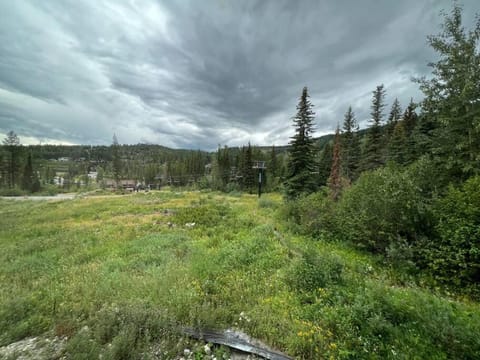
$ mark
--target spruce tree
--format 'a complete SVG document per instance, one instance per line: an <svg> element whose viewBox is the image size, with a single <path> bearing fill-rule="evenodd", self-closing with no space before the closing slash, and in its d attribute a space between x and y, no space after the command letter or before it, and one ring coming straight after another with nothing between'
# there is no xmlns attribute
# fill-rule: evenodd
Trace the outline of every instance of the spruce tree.
<svg viewBox="0 0 480 360"><path fill-rule="evenodd" d="M455 2L451 14L444 14L444 21L441 32L437 35L429 36L428 41L430 45L439 55L439 59L429 64L432 69L432 76L429 80L425 77L416 80L425 96L422 105L423 112L437 123L437 129L435 133L435 153L439 158L439 165L444 166L457 181L459 177L465 178L471 175L480 173L480 37L480 17L478 13L473 29L467 32L462 23L462 8Z"/></svg>
<svg viewBox="0 0 480 360"><path fill-rule="evenodd" d="M253 157L252 148L250 142L249 142L244 154L244 181L245 190L252 192L255 186L255 171L253 168Z"/></svg>
<svg viewBox="0 0 480 360"><path fill-rule="evenodd" d="M400 122L402 115L402 111L398 98L395 98L390 111L386 126L386 131L387 143L390 138L399 120Z"/></svg>
<svg viewBox="0 0 480 360"><path fill-rule="evenodd" d="M332 168L333 156L333 150L332 146L330 142L327 142L324 147L320 153L318 164L318 186L326 186Z"/></svg>
<svg viewBox="0 0 480 360"><path fill-rule="evenodd" d="M371 109L371 115L370 126L367 135L365 146L364 148L362 170L369 170L377 168L383 164L383 133L382 129L383 121L383 110L385 106L384 101L385 95L386 93L383 84L378 86L373 93Z"/></svg>
<svg viewBox="0 0 480 360"><path fill-rule="evenodd" d="M403 117L403 125L406 139L404 163L407 164L412 162L416 159L423 153L428 149L420 149L421 152L416 151L419 150L416 144L417 139L414 135L414 131L417 126L418 116L415 110L417 105L413 102L412 98L408 106L405 110Z"/></svg>
<svg viewBox="0 0 480 360"><path fill-rule="evenodd" d="M17 183L17 181L20 164L21 147L19 138L14 131L9 131L6 138L3 140L3 144L7 152L8 156L6 170L7 168L8 180L8 187L13 188Z"/></svg>
<svg viewBox="0 0 480 360"><path fill-rule="evenodd" d="M395 162L401 165L405 164L407 155L407 140L404 123L403 121L399 121L396 125L393 131L392 135L388 144L387 160Z"/></svg>
<svg viewBox="0 0 480 360"><path fill-rule="evenodd" d="M343 133L341 137L342 138L341 155L342 171L344 176L351 181L355 180L357 173L360 149L360 145L358 137L358 132L359 128L355 118L355 115L350 106L345 114L343 125Z"/></svg>
<svg viewBox="0 0 480 360"><path fill-rule="evenodd" d="M273 145L270 152L269 158L268 169L269 167L269 172L271 176L271 178L274 178L278 176L278 163L276 150L275 145Z"/></svg>
<svg viewBox="0 0 480 360"><path fill-rule="evenodd" d="M415 110L417 105L413 102L412 98L408 106L405 110L403 117L404 124L405 130L407 137L411 135L417 123L418 117Z"/></svg>
<svg viewBox="0 0 480 360"><path fill-rule="evenodd" d="M269 181L268 182L269 188L271 189L275 188L278 183L277 182L277 178L279 174L278 167L278 162L276 150L275 146L273 145L269 154L268 169L269 176L268 177Z"/></svg>
<svg viewBox="0 0 480 360"><path fill-rule="evenodd" d="M287 198L294 198L304 193L312 193L316 188L314 172L315 168L314 161L314 143L312 138L314 117L313 106L310 102L307 87L304 87L297 108L297 113L293 120L295 129L295 135L291 138L289 151L288 170L285 186Z"/></svg>
<svg viewBox="0 0 480 360"><path fill-rule="evenodd" d="M114 133L113 138L113 142L111 147L112 153L112 165L113 175L116 185L117 189L118 187L122 172L122 165L120 151L120 146L117 139L116 135Z"/></svg>
<svg viewBox="0 0 480 360"><path fill-rule="evenodd" d="M334 139L333 156L331 170L327 183L331 191L331 195L333 200L337 200L340 194L342 185L341 170L341 159L340 157L341 147L340 130L338 124L337 126Z"/></svg>
<svg viewBox="0 0 480 360"><path fill-rule="evenodd" d="M33 188L33 182L34 178L33 173L32 156L31 152L29 152L27 157L27 161L24 168L22 180L22 189L27 191L32 192Z"/></svg>

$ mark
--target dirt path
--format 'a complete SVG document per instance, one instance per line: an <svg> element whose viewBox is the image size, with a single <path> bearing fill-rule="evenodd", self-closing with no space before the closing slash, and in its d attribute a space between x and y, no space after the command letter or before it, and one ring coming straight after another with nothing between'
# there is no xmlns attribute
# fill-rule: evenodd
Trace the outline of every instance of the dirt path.
<svg viewBox="0 0 480 360"><path fill-rule="evenodd" d="M15 201L34 200L38 201L53 200L61 201L62 200L70 200L75 198L77 194L57 194L59 195L51 196L4 196L0 197L2 199Z"/></svg>

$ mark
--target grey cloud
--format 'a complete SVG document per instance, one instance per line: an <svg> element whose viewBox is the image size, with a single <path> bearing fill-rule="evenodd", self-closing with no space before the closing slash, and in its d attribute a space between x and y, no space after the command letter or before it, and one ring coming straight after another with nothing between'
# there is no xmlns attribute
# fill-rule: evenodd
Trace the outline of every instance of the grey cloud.
<svg viewBox="0 0 480 360"><path fill-rule="evenodd" d="M286 144L292 133L291 121L302 86L308 85L317 116L317 135L333 132L348 106L352 105L362 126L367 125L371 94L377 84L386 83L389 103L398 96L404 107L411 97L420 98L417 85L411 83L410 77L429 73L425 64L435 56L426 44L426 35L438 32L441 19L438 15L441 8L450 9L450 1L424 1L380 2L373 0L359 2L347 1L231 1L227 0L118 2L109 0L77 2L72 0L39 2L26 0L0 4L0 90L9 96L0 98L0 133L14 129L20 135L80 143L110 143L114 131L123 143L151 142L174 147L213 149L219 144L240 145L249 141L265 144ZM466 18L471 20L476 1L464 0Z"/></svg>

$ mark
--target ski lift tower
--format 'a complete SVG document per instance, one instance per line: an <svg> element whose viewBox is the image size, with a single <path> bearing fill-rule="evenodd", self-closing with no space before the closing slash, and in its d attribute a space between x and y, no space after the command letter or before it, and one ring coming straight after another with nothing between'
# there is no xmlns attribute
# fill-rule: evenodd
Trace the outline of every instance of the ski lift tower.
<svg viewBox="0 0 480 360"><path fill-rule="evenodd" d="M265 161L254 161L253 164L253 169L258 169L258 196L260 199L261 195L262 178L262 174L265 169L266 171L266 168Z"/></svg>

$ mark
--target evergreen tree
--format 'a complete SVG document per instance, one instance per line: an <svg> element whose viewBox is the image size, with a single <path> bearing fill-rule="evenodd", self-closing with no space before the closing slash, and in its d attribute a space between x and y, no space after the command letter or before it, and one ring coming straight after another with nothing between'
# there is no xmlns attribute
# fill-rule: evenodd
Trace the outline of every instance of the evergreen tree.
<svg viewBox="0 0 480 360"><path fill-rule="evenodd" d="M385 93L384 84L377 86L377 87L373 94L371 109L371 115L372 117L370 121L371 125L368 131L365 146L364 148L362 170L369 170L377 168L383 164L383 134L382 130L383 114Z"/></svg>
<svg viewBox="0 0 480 360"><path fill-rule="evenodd" d="M17 180L20 166L20 162L21 148L20 141L17 135L13 131L9 131L6 138L2 141L7 152L7 166L6 166L8 178L8 185L11 189L17 184Z"/></svg>
<svg viewBox="0 0 480 360"><path fill-rule="evenodd" d="M32 192L33 182L33 176L32 156L31 152L29 152L27 157L27 161L23 172L22 183L22 189L27 191Z"/></svg>
<svg viewBox="0 0 480 360"><path fill-rule="evenodd" d="M254 189L255 185L255 171L253 168L253 159L252 148L250 143L249 141L248 146L245 150L244 165L244 170L243 174L244 178L244 182L245 190L249 191L250 192Z"/></svg>
<svg viewBox="0 0 480 360"><path fill-rule="evenodd" d="M350 106L345 114L343 125L342 143L341 150L342 160L342 172L351 182L356 178L360 151L360 145L358 137L358 132L359 128L355 118L355 115Z"/></svg>
<svg viewBox="0 0 480 360"><path fill-rule="evenodd" d="M325 144L323 149L320 153L318 164L318 186L326 186L329 177L331 172L333 159L333 150L332 146L330 142Z"/></svg>
<svg viewBox="0 0 480 360"><path fill-rule="evenodd" d="M279 175L279 167L276 150L275 146L273 145L270 152L269 156L268 167L268 174L269 172L268 180L269 178L268 184L270 189L272 189L276 187L278 183L277 182L277 178Z"/></svg>
<svg viewBox="0 0 480 360"><path fill-rule="evenodd" d="M414 135L414 130L417 126L418 116L415 110L417 105L413 102L412 98L408 106L405 110L403 117L403 124L406 141L404 155L404 163L407 164L412 162L416 159L423 153L425 153L426 149L419 149L416 145L416 141L417 139ZM418 149L421 152L417 152Z"/></svg>
<svg viewBox="0 0 480 360"><path fill-rule="evenodd" d="M440 158L439 164L446 167L454 177L466 177L480 172L480 40L480 17L478 13L473 29L467 32L462 24L462 8L455 2L451 14L444 14L444 21L441 32L437 35L429 36L428 41L430 45L439 55L439 60L431 63L433 77L431 79L421 78L416 80L425 96L422 106L424 113L438 124L435 133L435 152Z"/></svg>
<svg viewBox="0 0 480 360"><path fill-rule="evenodd" d="M340 194L342 185L341 172L341 160L340 156L341 148L340 130L338 124L336 130L334 139L333 156L331 170L327 183L331 191L332 196L333 200L337 200Z"/></svg>
<svg viewBox="0 0 480 360"><path fill-rule="evenodd" d="M120 152L120 146L117 139L116 135L114 133L113 138L113 142L111 147L112 153L112 162L113 176L116 183L117 189L118 187L122 172L122 162Z"/></svg>
<svg viewBox="0 0 480 360"><path fill-rule="evenodd" d="M6 156L2 147L0 147L0 187L4 187L3 186L8 184L8 177L9 179L6 163Z"/></svg>
<svg viewBox="0 0 480 360"><path fill-rule="evenodd" d="M222 149L219 145L217 152L216 160L214 170L214 175L216 183L218 188L224 190L230 179L231 166L231 162L229 150L227 146L224 146Z"/></svg>
<svg viewBox="0 0 480 360"><path fill-rule="evenodd" d="M415 110L416 106L412 98L408 106L405 110L405 112L403 116L404 126L406 134L407 137L411 135L417 123L418 117Z"/></svg>
<svg viewBox="0 0 480 360"><path fill-rule="evenodd" d="M315 166L314 163L314 144L312 136L314 116L313 107L309 99L307 87L304 87L297 108L297 113L293 120L295 128L295 135L291 138L289 152L288 172L285 184L286 194L288 198L294 198L303 193L312 193L316 188L314 173Z"/></svg>
<svg viewBox="0 0 480 360"><path fill-rule="evenodd" d="M400 121L402 116L402 111L398 98L395 98L390 111L386 126L387 140L388 142L388 140L392 134L396 125L397 125L398 121Z"/></svg>
<svg viewBox="0 0 480 360"><path fill-rule="evenodd" d="M437 128L437 124L430 116L426 115L419 116L416 126L413 131L412 135L414 146L413 150L417 158L423 154L432 154L432 150L434 135Z"/></svg>
<svg viewBox="0 0 480 360"><path fill-rule="evenodd" d="M407 144L407 139L405 130L404 121L401 121L396 124L388 145L388 151L387 158L389 161L393 161L401 165L405 164L406 160Z"/></svg>

